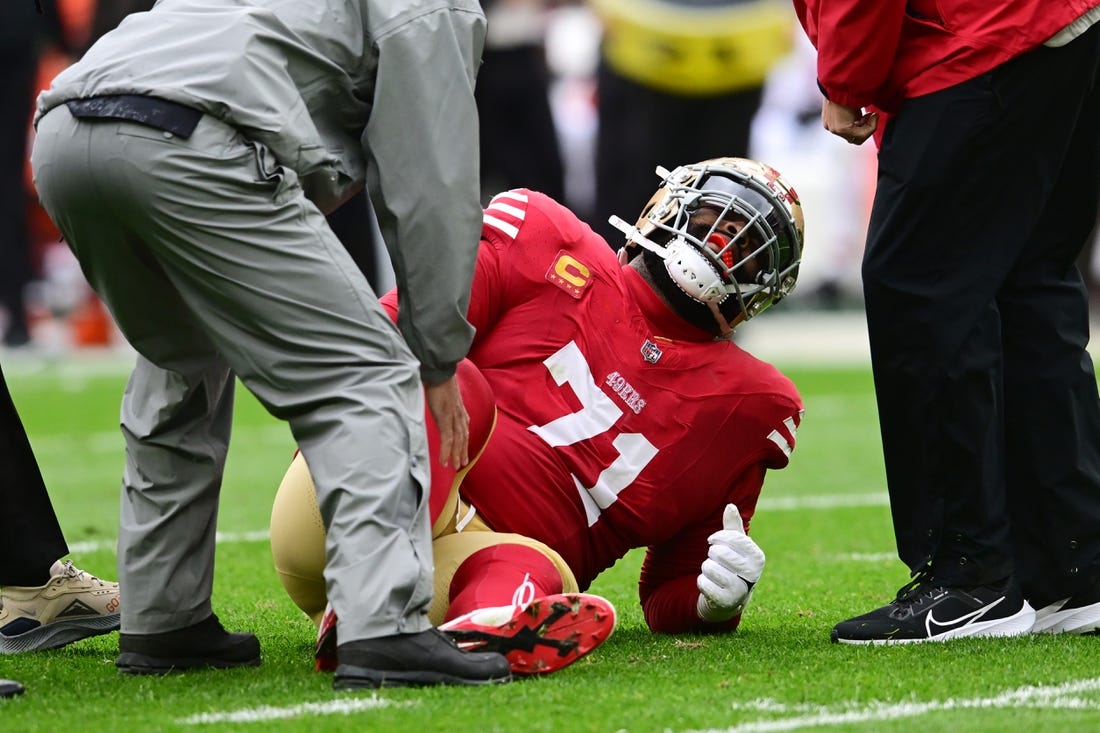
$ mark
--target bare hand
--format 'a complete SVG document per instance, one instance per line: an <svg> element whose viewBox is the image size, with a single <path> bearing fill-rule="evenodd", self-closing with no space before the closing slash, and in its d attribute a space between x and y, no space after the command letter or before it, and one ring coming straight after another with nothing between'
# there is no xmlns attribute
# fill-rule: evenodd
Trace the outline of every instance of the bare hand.
<svg viewBox="0 0 1100 733"><path fill-rule="evenodd" d="M826 99L823 103L822 110L822 124L826 130L852 144L860 145L873 135L878 125L878 115L874 113L863 113L862 109L849 107L832 102Z"/></svg>
<svg viewBox="0 0 1100 733"><path fill-rule="evenodd" d="M456 377L452 377L437 385L425 385L425 396L430 411L438 427L440 438L440 461L442 465L460 469L469 462L468 452L469 442L469 416L464 406Z"/></svg>

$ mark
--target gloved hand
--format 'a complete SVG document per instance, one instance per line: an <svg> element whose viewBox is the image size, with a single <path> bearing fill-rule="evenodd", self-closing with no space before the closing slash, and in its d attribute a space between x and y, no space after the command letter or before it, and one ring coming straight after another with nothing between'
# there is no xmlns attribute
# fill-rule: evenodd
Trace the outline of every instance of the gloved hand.
<svg viewBox="0 0 1100 733"><path fill-rule="evenodd" d="M723 516L723 529L707 537L710 544L708 557L702 564L697 586L700 592L697 603L697 613L700 619L709 622L719 622L727 620L742 612L749 600L754 586L761 576L765 562L765 555L759 547L745 532L743 522L735 504L727 504Z"/></svg>

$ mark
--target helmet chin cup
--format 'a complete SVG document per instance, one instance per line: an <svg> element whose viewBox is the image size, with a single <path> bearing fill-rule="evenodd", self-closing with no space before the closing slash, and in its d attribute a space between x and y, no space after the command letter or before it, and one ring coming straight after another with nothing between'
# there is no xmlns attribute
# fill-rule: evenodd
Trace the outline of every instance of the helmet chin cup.
<svg viewBox="0 0 1100 733"><path fill-rule="evenodd" d="M626 235L628 243L644 248L658 255L664 262L667 270L674 283L686 294L703 304L720 303L727 297L728 291L723 285L716 266L697 249L680 236L666 246L658 244L647 237L637 228L615 215L610 215L609 222Z"/></svg>
<svg viewBox="0 0 1100 733"><path fill-rule="evenodd" d="M667 270L674 283L689 296L704 304L720 304L728 295L728 291L722 281L716 266L695 247L690 244L681 237L677 238L669 244L662 255Z"/></svg>

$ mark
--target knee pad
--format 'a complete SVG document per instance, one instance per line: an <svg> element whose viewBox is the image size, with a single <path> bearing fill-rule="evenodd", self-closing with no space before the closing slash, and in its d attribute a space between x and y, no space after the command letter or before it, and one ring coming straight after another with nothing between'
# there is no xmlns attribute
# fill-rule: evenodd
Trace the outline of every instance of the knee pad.
<svg viewBox="0 0 1100 733"><path fill-rule="evenodd" d="M270 541L273 560L280 581L293 602L319 626L327 602L327 594L324 576L326 531L317 502L315 487L302 454L298 452L287 471L275 495L270 524Z"/></svg>

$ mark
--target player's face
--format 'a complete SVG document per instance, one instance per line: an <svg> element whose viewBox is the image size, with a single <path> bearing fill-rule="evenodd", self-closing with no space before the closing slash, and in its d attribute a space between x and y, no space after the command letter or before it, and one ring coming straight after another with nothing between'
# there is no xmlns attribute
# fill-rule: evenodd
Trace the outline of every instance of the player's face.
<svg viewBox="0 0 1100 733"><path fill-rule="evenodd" d="M726 266L731 269L740 261L752 256L762 245L753 232L737 240L733 247L722 252L746 225L745 219L736 214L729 214L715 227L715 223L721 215L721 211L704 205L691 216L689 230L691 235L704 241L712 252L716 253ZM748 284L755 283L757 277L767 263L762 260L767 256L761 252L735 270L736 279L740 282Z"/></svg>

